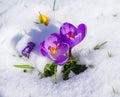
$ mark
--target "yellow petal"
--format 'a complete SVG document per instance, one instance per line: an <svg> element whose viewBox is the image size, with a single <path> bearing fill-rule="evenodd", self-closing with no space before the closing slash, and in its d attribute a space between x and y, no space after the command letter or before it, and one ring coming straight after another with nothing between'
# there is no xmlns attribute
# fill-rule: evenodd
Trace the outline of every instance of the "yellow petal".
<svg viewBox="0 0 120 97"><path fill-rule="evenodd" d="M49 20L48 17L43 14L40 13L38 17L39 22L42 23L47 26L49 24Z"/></svg>

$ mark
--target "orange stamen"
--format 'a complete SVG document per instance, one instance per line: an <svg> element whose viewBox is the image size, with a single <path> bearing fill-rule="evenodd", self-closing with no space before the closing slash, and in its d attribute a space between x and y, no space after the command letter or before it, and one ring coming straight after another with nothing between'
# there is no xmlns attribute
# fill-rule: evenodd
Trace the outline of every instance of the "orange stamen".
<svg viewBox="0 0 120 97"><path fill-rule="evenodd" d="M74 38L74 35L72 34L68 34L69 39L70 38Z"/></svg>
<svg viewBox="0 0 120 97"><path fill-rule="evenodd" d="M57 53L56 52L56 46L52 46L50 49L50 50L52 53L53 54Z"/></svg>

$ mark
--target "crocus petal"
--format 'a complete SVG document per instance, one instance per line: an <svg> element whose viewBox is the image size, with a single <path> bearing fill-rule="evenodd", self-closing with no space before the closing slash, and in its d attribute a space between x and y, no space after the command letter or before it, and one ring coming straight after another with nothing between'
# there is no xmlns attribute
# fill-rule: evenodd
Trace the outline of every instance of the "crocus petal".
<svg viewBox="0 0 120 97"><path fill-rule="evenodd" d="M26 57L29 57L30 54L33 49L36 45L36 44L32 42L28 42L26 47L22 50L22 55Z"/></svg>
<svg viewBox="0 0 120 97"><path fill-rule="evenodd" d="M22 51L22 55L26 57L29 57L31 50L29 46L27 47L25 47Z"/></svg>
<svg viewBox="0 0 120 97"><path fill-rule="evenodd" d="M65 34L64 36L62 36L63 43L64 42L68 44L69 44L70 47L72 47L76 44L74 44L75 40L73 39L68 38Z"/></svg>
<svg viewBox="0 0 120 97"><path fill-rule="evenodd" d="M47 51L49 52L49 47L52 46L50 47L55 46L59 45L59 44L61 41L59 34L55 33L54 33L49 36L48 37L45 41L45 44L44 45Z"/></svg>
<svg viewBox="0 0 120 97"><path fill-rule="evenodd" d="M46 56L47 54L46 50L44 46L45 41L43 41L40 45L40 50L43 56Z"/></svg>
<svg viewBox="0 0 120 97"><path fill-rule="evenodd" d="M50 54L48 54L47 57L52 60L55 61L57 57L57 55L54 56Z"/></svg>
<svg viewBox="0 0 120 97"><path fill-rule="evenodd" d="M77 28L73 25L69 23L65 23L61 26L60 30L60 34L63 35L64 35L70 32L73 33L75 33L76 29Z"/></svg>
<svg viewBox="0 0 120 97"><path fill-rule="evenodd" d="M87 29L85 24L81 24L78 26L77 33L80 34L81 39L79 40L82 41L86 35Z"/></svg>
<svg viewBox="0 0 120 97"><path fill-rule="evenodd" d="M28 46L32 48L33 48L37 45L36 44L32 42L28 42L27 46Z"/></svg>
<svg viewBox="0 0 120 97"><path fill-rule="evenodd" d="M60 57L59 55L55 61L56 64L61 66L65 64L66 64L67 60L68 62L68 57L63 55L60 55Z"/></svg>
<svg viewBox="0 0 120 97"><path fill-rule="evenodd" d="M80 36L82 35L77 35L74 40L74 45L72 46L74 46L80 43L83 39L84 38Z"/></svg>
<svg viewBox="0 0 120 97"><path fill-rule="evenodd" d="M66 43L61 43L58 48L57 50L59 55L60 54L61 55L66 53L69 49L69 45Z"/></svg>

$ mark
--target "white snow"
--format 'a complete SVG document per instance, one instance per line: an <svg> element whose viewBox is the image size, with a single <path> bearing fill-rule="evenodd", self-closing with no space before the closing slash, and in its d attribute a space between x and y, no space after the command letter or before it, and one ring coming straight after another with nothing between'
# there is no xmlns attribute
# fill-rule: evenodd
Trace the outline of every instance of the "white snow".
<svg viewBox="0 0 120 97"><path fill-rule="evenodd" d="M0 60L0 97L120 97L120 37L120 5L120 0L56 0L56 9L53 13L52 8L53 4L53 0L0 0ZM85 39L78 45L73 49L74 56L77 56L82 64L86 64L88 66L92 64L95 68L89 68L84 72L78 75L72 77L66 81L62 81L60 71L61 67L59 67L57 75L58 83L56 84L53 83L53 77L51 77L40 79L37 74L37 71L29 71L25 73L20 69L16 68L12 65L29 64L33 66L38 70L42 71L46 63L50 62L49 58L42 57L39 51L39 43L46 38L49 34L54 32L58 32L61 25L63 22L68 22L72 23L76 26L81 23L85 23L87 26L87 35ZM18 57L18 53L20 54L21 50L26 44L29 39L38 44L32 53L30 59L23 59ZM37 18L39 12L45 14L49 17L50 21L50 25L47 27L41 24L39 25L33 23L37 20ZM93 48L98 44L105 41L109 41L106 45L99 50L94 51ZM107 56L109 52L113 56L111 57Z"/></svg>

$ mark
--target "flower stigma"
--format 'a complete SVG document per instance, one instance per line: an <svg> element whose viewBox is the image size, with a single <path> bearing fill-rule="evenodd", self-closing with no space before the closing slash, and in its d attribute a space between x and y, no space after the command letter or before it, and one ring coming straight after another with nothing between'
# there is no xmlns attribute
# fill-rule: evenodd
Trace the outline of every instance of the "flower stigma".
<svg viewBox="0 0 120 97"><path fill-rule="evenodd" d="M52 46L50 49L50 50L54 56L55 53L56 55L57 50L56 52L56 46Z"/></svg>
<svg viewBox="0 0 120 97"><path fill-rule="evenodd" d="M74 35L72 33L68 33L70 34L67 34L68 38L74 38Z"/></svg>

